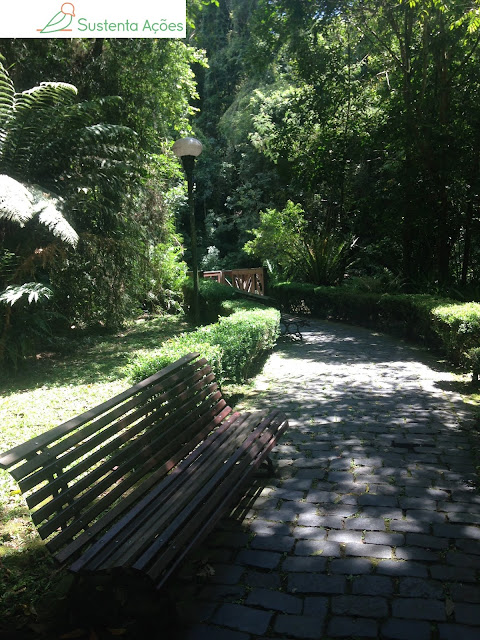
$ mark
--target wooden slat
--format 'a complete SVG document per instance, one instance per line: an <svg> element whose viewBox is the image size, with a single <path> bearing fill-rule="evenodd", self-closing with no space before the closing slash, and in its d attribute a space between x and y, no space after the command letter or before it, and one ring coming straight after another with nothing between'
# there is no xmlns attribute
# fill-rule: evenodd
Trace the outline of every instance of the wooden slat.
<svg viewBox="0 0 480 640"><path fill-rule="evenodd" d="M92 570L128 564L127 556L135 559L144 548L149 546L157 532L161 532L176 515L179 510L186 507L197 499L196 495L200 488L205 485L210 477L218 471L218 467L224 469L224 462L225 458L220 447L215 447L217 434L212 434L192 455L188 461L188 468L182 463L183 470L179 479L181 484L177 482L172 486L172 476L167 481L168 492L161 485L151 494L147 497L145 502L126 516L121 526L116 529L119 535L114 536L114 543L92 563L88 564L88 569ZM238 434L243 428L242 422L248 416L244 415L237 421L231 421L228 432L225 432L226 425L222 425L223 431L222 436L230 437L229 445L230 449L238 447L239 443L231 440L246 440L252 427L247 426L247 432ZM207 472L200 475L195 465L190 465L191 458L203 465L202 470ZM178 494L186 484L187 491L184 495ZM215 464L210 464L213 456ZM231 449L229 455L233 455Z"/></svg>
<svg viewBox="0 0 480 640"><path fill-rule="evenodd" d="M155 567L149 570L149 574L155 582L157 589L161 588L167 579L183 560L190 550L198 545L228 511L235 502L240 498L243 491L244 484L241 482L232 491L225 496L222 502L217 504L215 513L206 518L202 524L198 527L198 521L196 529L188 539L185 545L182 549L178 549L176 554L169 563L163 562L159 567ZM242 479L248 479L259 466L274 446L279 438L288 426L288 422L283 415L274 437L270 441L264 448L261 455L257 456L256 460L252 464L249 474Z"/></svg>
<svg viewBox="0 0 480 640"><path fill-rule="evenodd" d="M208 483L198 489L194 500L190 501L186 507L157 538L153 540L149 547L135 563L132 568L146 571L150 563L158 556L162 547L168 549L164 553L164 561L159 558L155 561L155 572L159 573L161 562L167 563L174 546L176 551L191 534L191 529L197 526L191 519L192 514L196 512L201 506L202 517L208 517L210 506L215 506L221 496L235 485L243 474L246 467L250 464L252 455L258 453L262 442L271 439L271 434L267 431L272 418L265 418L249 435L215 474ZM171 537L178 531L182 532L175 536L175 545L171 544ZM228 481L226 483L220 484L225 477ZM123 563L128 566L127 562Z"/></svg>
<svg viewBox="0 0 480 640"><path fill-rule="evenodd" d="M201 390L204 385L213 382L214 374L210 374L192 386L191 391L182 385L178 385L171 391L155 399L149 406L151 410L160 405L173 394L173 402L156 412L152 411L126 431L119 433L117 438L113 439L73 467L63 472L61 477L53 480L30 496L27 500L27 504L32 508L44 500L50 495L55 496L62 485L75 479L88 469L116 450L123 444L124 446L118 455L108 458L105 463L92 470L89 476L92 482L102 476L105 465L112 467L119 466L126 457L126 450L129 445L138 448L144 440L149 440L151 430L141 437L134 440L135 436L148 427L155 427L157 422L164 417L167 412L173 414L173 410L181 408L179 405L195 392ZM58 460L53 461L34 477L19 483L20 488L24 491L54 474L60 465L67 466L86 455L120 429L124 429L144 414L144 406L78 447ZM207 394L190 397L189 406L195 406L196 398L200 402ZM63 499L67 502L74 489L75 485L63 493ZM215 391L216 387L212 385L210 390ZM77 491L83 490L78 487Z"/></svg>
<svg viewBox="0 0 480 640"><path fill-rule="evenodd" d="M198 490L206 485L219 468L224 468L225 463L248 434L244 432L244 424L247 414L231 422L227 430L219 430L211 435L202 450L201 455L197 455L193 463L179 476L178 480L167 492L163 492L142 515L142 519L136 518L134 524L135 535L129 532L121 539L115 539L116 549L114 555L108 559L108 566L115 566L119 564L131 564L128 558L134 559L149 545L159 531L163 530L178 514L183 509L197 499Z"/></svg>
<svg viewBox="0 0 480 640"><path fill-rule="evenodd" d="M101 520L90 525L108 506L109 498L101 499L80 517L74 520L66 530L60 532L57 536L47 543L47 548L54 553L71 541L78 532L85 530L87 538L80 536L69 546L67 552L63 551L59 552L57 559L62 563L65 559L65 554L73 555L83 544L90 544L96 535L122 514L154 486L186 456L190 453L191 449L204 439L208 433L224 420L227 415L231 412L231 408L226 406L223 397L209 413L204 415L194 423L192 429L196 434L191 441L179 450L172 451L168 460L141 483L138 487L102 516ZM158 465L158 460L153 456L152 459L136 472L132 474L112 490L112 494L115 499L119 498L129 487L134 485L145 469L148 471ZM158 455L164 457L165 450Z"/></svg>
<svg viewBox="0 0 480 640"><path fill-rule="evenodd" d="M194 500L199 488L205 485L218 468L223 466L225 455L221 454L228 448L230 434L233 427L226 429L220 428L210 435L208 439L208 445L203 447L201 452L194 451L188 468L176 476L176 481L168 484L168 488L164 489L155 499L150 498L150 504L146 504L141 514L130 520L125 526L121 534L115 537L114 544L96 559L96 568L100 569L118 566L131 566L132 562L149 546L158 532L163 530L174 517L188 504ZM235 421L230 422L235 426L245 418L240 417Z"/></svg>
<svg viewBox="0 0 480 640"><path fill-rule="evenodd" d="M75 447L95 433L100 432L99 437L93 442L103 438L101 430L108 424L116 420L133 409L137 408L137 413L144 411L143 405L154 395L160 393L166 380L162 379L151 387L92 422L87 424L59 442L43 451L43 452L9 472L20 484L22 479L28 476L28 480L21 484L22 491L32 488L35 484L34 479L43 480L42 470L52 459L60 456L66 451ZM189 365L179 372L177 371L168 377L169 387L175 383L179 383L196 369L195 365ZM73 459L80 457L82 453L76 454L76 448L73 454ZM199 371L210 371L211 369L208 365ZM37 469L41 470L38 475L31 475Z"/></svg>
<svg viewBox="0 0 480 640"><path fill-rule="evenodd" d="M105 402L38 436L0 455L0 467L7 470L22 460L34 454L38 451L43 449L61 437L67 434L112 408L118 404L123 402L139 392L171 374L199 356L199 353L190 353L146 379L138 383L129 389L121 393Z"/></svg>
<svg viewBox="0 0 480 640"><path fill-rule="evenodd" d="M88 490L80 496L76 496L74 503L69 506L65 507L52 518L38 529L40 535L43 539L48 536L58 528L65 526L70 518L78 517L81 510L90 504L103 493L107 491L125 472L124 467L111 470L109 474L94 485L90 486ZM155 446L146 445L149 455L143 456L144 449L141 449L130 458L127 465L131 469L135 463L140 463L142 458L147 459L154 456ZM198 409L200 415L209 409L213 403L220 399L221 395L219 391L206 399ZM211 390L209 388L198 395L207 397ZM173 414L166 419L169 423L175 420L177 416ZM211 387L216 387L216 383L214 383Z"/></svg>
<svg viewBox="0 0 480 640"><path fill-rule="evenodd" d="M197 447L190 451L188 457L185 451L179 453L176 460L172 460L171 473L160 484L158 476L152 477L138 489L148 489L148 494L136 503L126 516L111 528L98 542L69 568L73 571L77 571L85 567L91 569L90 560L99 553L134 519L171 485L175 480L202 452L208 445L207 433L211 431L215 433L224 431L231 422L238 419L239 413L234 413L227 422L219 423L225 419L226 410L221 412L213 422L208 423L203 433L198 434L201 438ZM63 552L57 555L58 560L63 560ZM116 507L118 516L118 507Z"/></svg>
<svg viewBox="0 0 480 640"><path fill-rule="evenodd" d="M136 504L151 490L165 477L168 472L173 471L167 478L173 480L178 469L173 468L189 453L187 444L182 450L176 452L174 456L132 492L85 531L57 553L56 558L62 564L68 559L75 557L81 549L96 540L101 532L107 528L127 511L129 519L133 512L129 512L132 505L135 510L141 507ZM231 408L226 406L223 397L219 404L224 407L221 410L205 428L191 441L194 446L202 442L208 432L220 425L231 412ZM62 547L62 533L46 544L50 551L54 552ZM109 537L114 536L119 525L115 525L96 543L104 546L108 541ZM81 562L86 563L91 553L89 549L82 557ZM83 524L75 523L77 532L83 528Z"/></svg>
<svg viewBox="0 0 480 640"><path fill-rule="evenodd" d="M148 572L151 577L156 580L163 571L180 552L185 545L190 548L196 535L201 535L202 530L211 525L210 521L217 521L236 497L235 492L251 474L255 471L274 445L277 438L287 425L283 416L269 416L263 422L251 435L249 439L240 447L235 456L236 460L231 469L222 469L217 476L218 483L212 483L213 489L206 499L202 501L198 517L194 520L189 518L183 526L182 522L188 514L182 513L177 523L171 525L174 543L163 544L164 551L160 554L158 550L160 546L156 539L153 546L157 546L157 552L152 554L153 548L133 566ZM153 562L152 566L148 568L149 562Z"/></svg>

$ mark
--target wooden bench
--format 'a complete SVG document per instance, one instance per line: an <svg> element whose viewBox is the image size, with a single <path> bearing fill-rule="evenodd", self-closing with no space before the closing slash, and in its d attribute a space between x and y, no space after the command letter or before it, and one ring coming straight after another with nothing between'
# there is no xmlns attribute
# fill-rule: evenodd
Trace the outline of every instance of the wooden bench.
<svg viewBox="0 0 480 640"><path fill-rule="evenodd" d="M24 494L38 532L58 562L80 575L123 572L147 577L159 589L190 549L199 542L242 495L246 485L289 423L278 410L266 415L232 413L222 396L209 365L193 352L115 397L47 432L0 455L0 467L9 471Z"/></svg>

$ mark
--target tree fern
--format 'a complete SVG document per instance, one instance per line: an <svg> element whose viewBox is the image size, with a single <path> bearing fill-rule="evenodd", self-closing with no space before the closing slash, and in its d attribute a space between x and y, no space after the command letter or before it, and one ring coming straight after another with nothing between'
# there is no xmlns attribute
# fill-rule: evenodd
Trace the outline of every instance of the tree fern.
<svg viewBox="0 0 480 640"><path fill-rule="evenodd" d="M45 226L57 237L68 244L75 246L78 241L78 235L62 214L60 207L61 199L35 185L26 185L5 175L0 175L0 219L6 219L17 224L22 228L26 222L38 216L38 221Z"/></svg>
<svg viewBox="0 0 480 640"><path fill-rule="evenodd" d="M21 93L15 93L12 82L4 68L0 62L0 170L9 175L28 178L32 168L38 167L38 154L42 147L42 143L51 136L55 137L56 116L64 106L72 105L78 90L73 85L58 82L42 83L38 86Z"/></svg>
<svg viewBox="0 0 480 640"><path fill-rule="evenodd" d="M48 287L36 282L28 282L21 285L9 285L4 291L0 293L0 303L5 303L12 306L21 299L25 297L27 298L29 304L40 301L44 299L48 300L53 295L53 291Z"/></svg>
<svg viewBox="0 0 480 640"><path fill-rule="evenodd" d="M14 98L15 93L13 84L0 61L0 163L2 156L2 150L7 136L8 124L13 112Z"/></svg>
<svg viewBox="0 0 480 640"><path fill-rule="evenodd" d="M33 206L34 216L38 215L38 221L42 224L46 226L53 235L71 246L76 246L79 236L63 215L61 210L63 203L61 199L35 185L29 186L33 197Z"/></svg>
<svg viewBox="0 0 480 640"><path fill-rule="evenodd" d="M18 335L21 345L25 344L22 333L12 333L12 326L28 328L42 311L27 311L23 302L40 302L50 298L52 268L65 254L61 246L77 247L78 234L65 216L65 212L80 221L84 231L114 234L118 224L116 220L122 204L122 198L135 171L134 134L130 129L103 122L102 114L104 107L112 108L120 103L119 97L81 103L76 102L77 89L69 83L45 82L27 91L16 93L6 70L0 63L0 228L4 242L3 253L0 257L0 313L0 360L7 355L13 360L12 335ZM105 276L108 280L108 269L104 269Z"/></svg>
<svg viewBox="0 0 480 640"><path fill-rule="evenodd" d="M5 175L0 175L0 219L5 219L13 222L23 227L26 222L31 219L33 214L32 203L32 196L28 189L19 182Z"/></svg>

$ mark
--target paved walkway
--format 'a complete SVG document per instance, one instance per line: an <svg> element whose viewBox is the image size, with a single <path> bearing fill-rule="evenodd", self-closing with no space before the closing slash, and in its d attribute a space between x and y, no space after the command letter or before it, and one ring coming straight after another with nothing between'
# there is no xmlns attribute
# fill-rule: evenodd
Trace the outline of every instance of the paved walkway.
<svg viewBox="0 0 480 640"><path fill-rule="evenodd" d="M476 491L475 461L472 454L472 437L463 428L467 423L471 434L474 424L459 397L449 389L451 376L441 371L424 352L388 337L345 325L313 321L304 333L304 343L281 343L267 363L247 404L254 407L279 406L286 412L291 426L275 450L279 477L258 482L240 506L184 569L175 584L182 618L188 623L187 640L216 640L370 638L417 640L480 640L480 496Z"/></svg>

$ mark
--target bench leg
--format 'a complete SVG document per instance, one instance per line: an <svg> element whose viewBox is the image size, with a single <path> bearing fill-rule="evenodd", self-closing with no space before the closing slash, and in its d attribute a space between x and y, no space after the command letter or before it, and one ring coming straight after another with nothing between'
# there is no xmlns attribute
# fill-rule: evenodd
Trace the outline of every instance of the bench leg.
<svg viewBox="0 0 480 640"><path fill-rule="evenodd" d="M268 474L270 476L275 476L276 470L274 464L271 459L269 455L268 457L268 454L262 462L261 466L265 466Z"/></svg>
<svg viewBox="0 0 480 640"><path fill-rule="evenodd" d="M183 623L174 601L166 590L159 591L149 579L139 574L120 571L109 573L100 573L76 577L69 599L70 623L73 628L85 628L101 632L111 628L134 629L140 638L155 638L160 624L166 638L176 638Z"/></svg>

